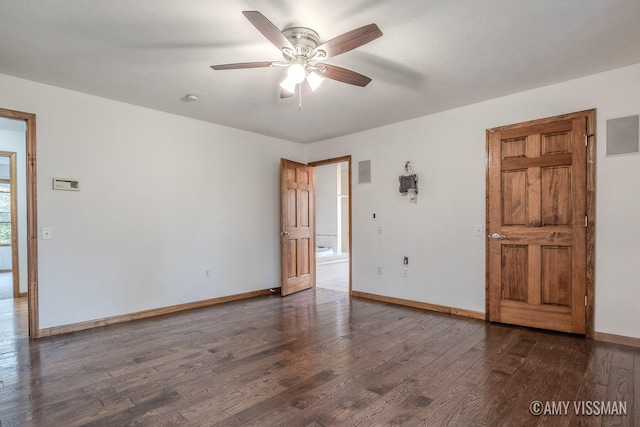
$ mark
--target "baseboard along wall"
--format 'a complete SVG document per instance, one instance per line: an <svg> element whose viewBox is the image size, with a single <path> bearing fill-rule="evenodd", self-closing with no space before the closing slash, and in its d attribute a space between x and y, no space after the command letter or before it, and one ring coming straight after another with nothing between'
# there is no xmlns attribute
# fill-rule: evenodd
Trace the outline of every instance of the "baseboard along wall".
<svg viewBox="0 0 640 427"><path fill-rule="evenodd" d="M192 309L205 307L228 302L261 296L280 293L280 288L272 288L215 298L148 310L105 318L48 328L40 329L38 338L62 334L94 328L108 325L126 322L179 312Z"/></svg>

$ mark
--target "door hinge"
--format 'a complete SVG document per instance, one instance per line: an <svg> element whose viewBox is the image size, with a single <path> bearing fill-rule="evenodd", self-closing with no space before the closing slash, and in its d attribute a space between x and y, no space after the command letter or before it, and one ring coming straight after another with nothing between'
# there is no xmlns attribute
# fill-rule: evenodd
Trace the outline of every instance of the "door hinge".
<svg viewBox="0 0 640 427"><path fill-rule="evenodd" d="M584 300L585 308L588 304L586 303L588 302L588 298L586 294Z"/></svg>
<svg viewBox="0 0 640 427"><path fill-rule="evenodd" d="M585 146L588 146L589 137L594 136L594 134L586 134L586 132L583 136L585 137Z"/></svg>
<svg viewBox="0 0 640 427"><path fill-rule="evenodd" d="M585 216L585 228L588 228L588 216Z"/></svg>

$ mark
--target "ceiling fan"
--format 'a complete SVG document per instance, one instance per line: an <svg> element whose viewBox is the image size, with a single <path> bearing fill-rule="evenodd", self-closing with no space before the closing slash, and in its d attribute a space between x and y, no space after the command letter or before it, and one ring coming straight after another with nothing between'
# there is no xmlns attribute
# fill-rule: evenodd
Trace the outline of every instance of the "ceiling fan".
<svg viewBox="0 0 640 427"><path fill-rule="evenodd" d="M319 45L319 34L311 29L303 27L293 27L281 31L263 15L256 11L242 11L245 16L264 36L282 52L285 61L268 61L212 65L211 69L218 70L270 67L287 67L287 76L281 84L280 98L287 98L294 95L298 86L306 80L314 91L327 78L353 85L364 87L370 82L370 78L356 72L336 66L323 63L323 61L359 47L383 35L381 31L376 24L371 24L352 30Z"/></svg>

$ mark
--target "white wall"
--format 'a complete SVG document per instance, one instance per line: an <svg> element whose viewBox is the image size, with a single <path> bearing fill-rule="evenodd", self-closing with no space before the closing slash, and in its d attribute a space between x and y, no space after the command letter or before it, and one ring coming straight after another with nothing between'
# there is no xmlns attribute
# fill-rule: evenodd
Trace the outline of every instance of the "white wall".
<svg viewBox="0 0 640 427"><path fill-rule="evenodd" d="M485 312L485 240L474 236L475 225L485 223L485 129L493 127L593 108L597 108L597 199L595 331L640 338L639 284L640 270L640 155L606 157L606 119L640 114L640 68L639 64L400 123L309 145L306 159L313 161L350 154L353 158L353 289L372 293ZM413 161L419 178L418 204L410 204L398 194L398 176L407 160ZM372 163L372 184L357 184L357 162L369 159ZM402 278L402 258L405 254L410 259L409 278ZM377 266L383 267L383 275L376 275ZM370 217L374 211L379 218L374 222ZM377 226L382 226L383 234L377 234Z"/></svg>
<svg viewBox="0 0 640 427"><path fill-rule="evenodd" d="M336 251L338 250L338 173L338 164L329 164L316 167L316 245L321 246L329 247Z"/></svg>
<svg viewBox="0 0 640 427"><path fill-rule="evenodd" d="M339 200L340 220L340 245L339 250L342 252L349 252L349 197L349 162L342 162L340 165L340 194L341 196Z"/></svg>
<svg viewBox="0 0 640 427"><path fill-rule="evenodd" d="M279 158L303 160L305 147L301 145L19 79L0 75L1 107L37 114L38 227L53 227L53 240L38 240L40 327L45 328L278 286L280 279L279 245ZM80 180L80 192L52 191L51 177L75 178ZM204 270L211 269L211 279L204 279Z"/></svg>
<svg viewBox="0 0 640 427"><path fill-rule="evenodd" d="M597 145L596 331L640 338L640 315L636 307L640 297L640 228L636 222L640 215L640 155L605 157L606 119L640 114L640 64L319 143L305 146L0 75L0 107L37 114L38 156L38 225L54 228L54 240L39 242L40 327L44 328L276 286L279 281L278 197L279 158L318 160L351 154L353 158L353 289L479 311L484 311L484 238L474 237L475 224L485 224L485 128L597 107ZM397 178L406 160L412 160L420 178L418 204L410 204L399 195ZM82 190L77 193L50 190L53 175L79 179ZM373 183L357 185L357 163L371 158ZM402 256L410 257L409 278L402 278ZM213 278L204 279L204 268L211 268ZM383 266L383 276L376 275L376 266ZM376 211L377 222L369 218Z"/></svg>
<svg viewBox="0 0 640 427"><path fill-rule="evenodd" d="M16 160L17 192L18 228L18 251L19 269L18 273L19 281L19 291L26 294L28 287L28 279L27 274L28 270L27 257L27 220L26 197L26 170L27 166L26 157L26 126L24 131L18 131L0 130L0 151L16 152ZM11 268L11 252L9 249L9 266L5 268ZM2 100L4 102L4 93Z"/></svg>

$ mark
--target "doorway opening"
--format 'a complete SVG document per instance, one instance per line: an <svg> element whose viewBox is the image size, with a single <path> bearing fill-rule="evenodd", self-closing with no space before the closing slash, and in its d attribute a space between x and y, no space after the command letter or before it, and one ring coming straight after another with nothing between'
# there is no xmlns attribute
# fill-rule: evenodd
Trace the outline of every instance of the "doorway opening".
<svg viewBox="0 0 640 427"><path fill-rule="evenodd" d="M10 132L4 131L0 142L0 299L11 299L27 296L26 281L26 268L19 268L26 257L26 234L22 230L26 225L26 214L23 213L26 202L24 195L24 188L18 189L18 184L23 187L24 179L24 167L19 168L21 173L20 180L18 176L17 157L24 158L24 139L25 131L22 126L18 126L13 140ZM18 151L2 151L7 149Z"/></svg>
<svg viewBox="0 0 640 427"><path fill-rule="evenodd" d="M349 293L351 289L351 214L350 156L311 163L315 167L316 185L316 286Z"/></svg>
<svg viewBox="0 0 640 427"><path fill-rule="evenodd" d="M11 289L9 298L0 299L0 331L6 340L27 337L38 338L39 328L38 317L37 265L36 183L35 138L35 114L0 109L0 277L0 282L8 283Z"/></svg>

